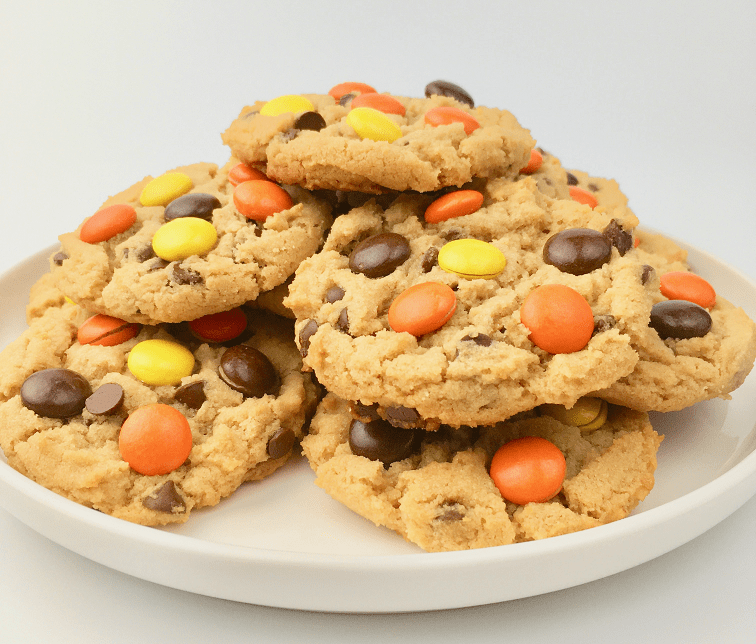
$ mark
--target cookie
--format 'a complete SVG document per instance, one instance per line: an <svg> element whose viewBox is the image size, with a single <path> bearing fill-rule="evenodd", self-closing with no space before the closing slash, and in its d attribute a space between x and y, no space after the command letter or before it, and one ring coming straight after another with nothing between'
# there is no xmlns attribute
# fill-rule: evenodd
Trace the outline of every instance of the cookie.
<svg viewBox="0 0 756 644"><path fill-rule="evenodd" d="M328 95L309 94L279 97L269 101L260 101L244 108L222 137L235 156L250 165L260 167L274 180L307 188L378 193L389 190L427 192L450 186L461 186L476 177L514 176L526 164L535 142L512 114L504 110L470 106L458 92L455 96L432 95L428 98L410 98L370 92L340 94L337 87Z"/></svg>
<svg viewBox="0 0 756 644"><path fill-rule="evenodd" d="M285 282L303 259L318 250L331 220L329 204L296 187L287 192L269 181L243 181L235 186L232 173L238 164L234 159L220 169L211 164L196 164L176 169L153 180L149 177L107 200L97 214L85 220L77 230L60 236L62 248L51 257L51 268L61 292L89 311L115 316L128 321L148 324L184 321L236 307ZM246 188L266 188L277 199L275 212L252 212L256 196Z"/></svg>
<svg viewBox="0 0 756 644"><path fill-rule="evenodd" d="M756 355L756 325L743 310L716 294L712 286L691 272L687 263L687 253L672 241L660 235L637 231L638 253L646 267L644 279L653 287L652 327L631 329L632 343L640 358L633 371L596 394L609 401L643 411L676 411L702 401L717 398L729 399L731 393L741 385L752 369ZM676 276L679 284L666 284Z"/></svg>
<svg viewBox="0 0 756 644"><path fill-rule="evenodd" d="M446 424L455 426L491 424L544 403L571 404L591 391L605 388L633 370L638 357L631 345L629 328L646 329L651 306L650 288L642 283L643 268L632 248L631 233L638 221L628 209L622 212L623 220L569 199L552 199L540 192L535 177L524 177L516 181L499 179L481 183L478 189L448 193L447 198L478 196L481 205L472 212L436 221L430 196L400 195L385 210L376 200L337 218L322 251L302 263L284 301L297 317L297 340L307 365L326 389L348 400L378 406L384 416L404 426ZM533 305L539 295L553 293L573 299L577 317L558 321L556 328L568 329L569 346L551 346L541 338L533 339L540 312L548 311L553 301L549 296L543 308ZM564 264L556 251L582 247L598 261L571 265L583 251ZM554 255L547 264L543 249L551 238ZM524 323L521 316L527 299L529 319Z"/></svg>
<svg viewBox="0 0 756 644"><path fill-rule="evenodd" d="M352 419L347 403L328 393L320 405L301 447L316 474L316 484L338 501L375 524L389 528L429 552L481 548L546 538L598 526L626 517L653 488L657 451L662 439L652 428L646 414L610 406L604 424L586 432L542 412L533 412L491 427L429 432L397 429L378 419L367 425L372 440L364 441L365 426ZM524 436L548 440L564 457L562 489L548 499L520 504L505 500L489 472L491 462L500 447Z"/></svg>
<svg viewBox="0 0 756 644"><path fill-rule="evenodd" d="M241 328L228 320L193 325L208 341L189 335L184 325L140 326L100 315L90 317L77 305L68 303L47 308L34 318L28 330L0 354L0 444L10 466L48 489L86 506L135 523L155 525L184 522L198 508L215 505L245 482L269 476L286 462L317 402L317 390L309 375L303 373L290 321L259 312L246 311L247 326L237 337L222 341Z"/></svg>

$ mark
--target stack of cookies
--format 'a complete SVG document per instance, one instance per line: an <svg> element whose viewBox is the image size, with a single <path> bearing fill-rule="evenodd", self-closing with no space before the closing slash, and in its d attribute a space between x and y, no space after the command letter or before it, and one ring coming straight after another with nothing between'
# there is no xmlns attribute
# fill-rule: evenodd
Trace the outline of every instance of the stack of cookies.
<svg viewBox="0 0 756 644"><path fill-rule="evenodd" d="M222 135L232 155L225 167L199 163L148 178L109 199L74 232L61 235L61 248L30 295L28 330L3 352L0 385L0 444L11 466L43 485L86 506L147 526L186 521L193 509L216 504L246 481L270 475L301 449L316 474L315 483L352 510L429 551L461 550L546 538L625 518L652 489L661 438L650 425L647 411L671 411L730 393L743 382L756 359L756 324L689 269L684 252L669 240L637 230L638 222L616 182L565 169L505 110L481 107L458 85L439 80L426 86L424 99L385 95L362 83L342 83L323 95L287 95L246 107Z"/></svg>

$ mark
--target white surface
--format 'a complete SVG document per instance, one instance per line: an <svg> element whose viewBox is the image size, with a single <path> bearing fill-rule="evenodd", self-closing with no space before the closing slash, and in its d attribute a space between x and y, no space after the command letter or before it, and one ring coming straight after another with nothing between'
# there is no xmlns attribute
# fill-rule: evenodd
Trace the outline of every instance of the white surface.
<svg viewBox="0 0 756 644"><path fill-rule="evenodd" d="M752 277L756 275L756 219L753 204L756 138L756 6L751 2L628 3L498 2L267 3L227 2L37 3L0 4L0 269L4 270L48 245L96 209L106 196L141 178L191 161L225 161L219 135L244 104L285 93L323 90L342 80L364 80L384 91L420 95L426 82L441 77L461 84L482 104L509 108L543 145L568 165L618 179L640 221L717 255ZM0 510L0 633L3 642L71 642L181 639L185 641L382 641L391 636L400 641L542 641L550 636L565 641L752 642L756 633L755 499L732 516L697 539L647 564L590 584L534 598L478 608L399 616L329 615L271 609L200 597L144 582L95 564L51 543Z"/></svg>
<svg viewBox="0 0 756 644"><path fill-rule="evenodd" d="M216 507L196 512L186 524L158 530L132 524L77 505L29 481L0 460L0 506L49 539L99 563L142 579L214 597L282 608L365 613L408 612L475 606L537 595L593 581L646 562L693 539L735 511L756 492L756 378L749 378L730 401L708 401L676 413L652 415L652 423L665 439L659 452L656 483L650 495L628 519L584 532L536 542L462 552L426 554L387 530L376 530L372 524L335 502L313 484L313 472L302 458L260 483L246 485ZM0 300L5 324L0 333L0 346L12 341L24 326L26 298L12 289L16 285L22 295L47 268L48 248L0 277ZM689 260L723 297L742 296L749 314L756 318L756 284L705 254L690 249Z"/></svg>

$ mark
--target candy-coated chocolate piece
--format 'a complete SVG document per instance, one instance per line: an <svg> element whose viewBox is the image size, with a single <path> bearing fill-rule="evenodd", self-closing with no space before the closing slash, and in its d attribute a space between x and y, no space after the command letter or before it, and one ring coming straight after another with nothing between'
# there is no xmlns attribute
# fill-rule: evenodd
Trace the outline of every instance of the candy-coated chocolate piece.
<svg viewBox="0 0 756 644"><path fill-rule="evenodd" d="M225 342L234 339L243 333L247 326L247 318L244 312L240 308L236 308L231 310L209 315L190 321L189 325L193 332L202 339L212 342Z"/></svg>
<svg viewBox="0 0 756 644"><path fill-rule="evenodd" d="M589 206L592 208L598 207L598 201L593 194L586 190L577 186L570 186L569 193L572 199L578 202Z"/></svg>
<svg viewBox="0 0 756 644"><path fill-rule="evenodd" d="M520 309L521 322L528 328L531 341L543 350L553 354L570 353L583 349L589 342L594 329L593 313L590 306L583 296L570 287L559 284L547 284L536 288L527 296Z"/></svg>
<svg viewBox="0 0 756 644"><path fill-rule="evenodd" d="M220 378L233 389L240 392L246 397L258 398L268 394L275 395L280 387L280 377L277 371L268 358L260 351L248 345L241 344L230 348L222 356L219 369Z"/></svg>
<svg viewBox="0 0 756 644"><path fill-rule="evenodd" d="M243 163L239 163L230 170L228 175L229 183L234 186L236 186L246 181L255 180L268 180L268 177L262 172Z"/></svg>
<svg viewBox="0 0 756 644"><path fill-rule="evenodd" d="M185 217L172 220L159 228L153 236L152 245L154 251L157 256L167 261L177 261L185 259L193 255L204 255L212 249L217 240L217 232L213 224L205 220L194 217Z"/></svg>
<svg viewBox="0 0 756 644"><path fill-rule="evenodd" d="M460 86L448 81L438 80L427 84L425 88L425 96L429 98L434 95L440 96L444 96L453 98L459 102L467 104L470 108L474 107L474 101L470 94Z"/></svg>
<svg viewBox="0 0 756 644"><path fill-rule="evenodd" d="M284 95L268 101L260 110L260 114L264 116L276 116L287 113L296 113L314 110L314 106L309 100L302 96L296 95Z"/></svg>
<svg viewBox="0 0 756 644"><path fill-rule="evenodd" d="M20 394L22 402L26 407L40 416L51 418L64 419L80 414L84 408L87 397L92 393L90 384L83 376L71 370L62 368L49 368L31 374L23 383L20 389Z"/></svg>
<svg viewBox="0 0 756 644"><path fill-rule="evenodd" d="M503 271L506 265L506 258L500 250L491 244L477 239L459 239L447 243L440 250L438 257L438 264L442 269L467 279L491 279Z"/></svg>
<svg viewBox="0 0 756 644"><path fill-rule="evenodd" d="M554 418L564 424L578 427L583 431L590 431L598 428L603 425L607 418L608 404L603 400L593 397L582 397L569 409L562 405L554 404L547 404L540 407L541 412Z"/></svg>
<svg viewBox="0 0 756 644"><path fill-rule="evenodd" d="M359 82L345 82L336 85L329 90L328 94L338 101L345 95L351 93L357 93L362 94L371 93L375 93L376 91L373 87L367 84Z"/></svg>
<svg viewBox="0 0 756 644"><path fill-rule="evenodd" d="M408 332L418 337L436 330L445 324L453 315L457 306L456 294L448 285L437 282L423 282L410 287L401 293L391 304L388 314L388 321L391 328L397 332Z"/></svg>
<svg viewBox="0 0 756 644"><path fill-rule="evenodd" d="M83 224L79 232L79 238L86 243L96 243L105 241L127 230L135 223L137 218L135 209L131 206L126 204L115 204L98 211Z"/></svg>
<svg viewBox="0 0 756 644"><path fill-rule="evenodd" d="M711 309L716 303L716 291L708 281L696 274L683 271L673 271L662 274L660 278L660 287L662 295L671 300L686 300L697 304L707 309Z"/></svg>
<svg viewBox="0 0 756 644"><path fill-rule="evenodd" d="M668 300L656 304L652 307L649 325L654 328L662 339L686 339L705 336L712 327L712 318L706 309L695 303L685 300Z"/></svg>
<svg viewBox="0 0 756 644"><path fill-rule="evenodd" d="M130 351L127 363L129 369L134 376L146 384L155 385L177 385L183 378L192 374L195 362L193 354L184 346L175 342L161 339L150 339L139 343Z"/></svg>
<svg viewBox="0 0 756 644"><path fill-rule="evenodd" d="M446 194L433 201L426 209L424 215L426 222L431 223L438 223L449 219L471 214L480 209L484 201L484 197L482 193L476 190L458 190Z"/></svg>
<svg viewBox="0 0 756 644"><path fill-rule="evenodd" d="M611 259L612 245L609 239L603 234L595 230L584 228L574 228L561 231L553 235L547 240L543 250L543 258L546 263L553 265L561 271L575 275L582 275L590 272L604 265Z"/></svg>
<svg viewBox="0 0 756 644"><path fill-rule="evenodd" d="M234 204L238 212L249 219L257 221L262 221L279 212L287 210L293 206L293 201L287 192L277 184L266 180L251 180L239 184L235 189L233 195Z"/></svg>
<svg viewBox="0 0 756 644"><path fill-rule="evenodd" d="M543 162L543 156L540 151L535 148L531 150L530 158L528 164L520 170L520 174L524 174L529 175L535 173L541 166Z"/></svg>
<svg viewBox="0 0 756 644"><path fill-rule="evenodd" d="M141 324L130 323L115 317L102 314L96 314L85 321L79 328L77 332L77 340L81 345L115 346L136 337L141 328Z"/></svg>
<svg viewBox="0 0 756 644"><path fill-rule="evenodd" d="M133 411L123 424L119 436L119 449L122 457L136 472L149 476L155 476L169 473L181 466L189 456L192 446L192 437L190 425L181 412L165 404L152 404Z"/></svg>
<svg viewBox="0 0 756 644"><path fill-rule="evenodd" d="M349 255L349 266L353 273L359 273L371 278L377 278L389 275L409 258L411 251L408 240L400 234L390 232L377 234L367 238L358 244Z"/></svg>
<svg viewBox="0 0 756 644"><path fill-rule="evenodd" d="M470 114L458 108L448 106L434 107L427 111L424 118L426 123L435 127L457 123L461 123L464 127L465 133L469 135L474 131L480 127L479 122Z"/></svg>
<svg viewBox="0 0 756 644"><path fill-rule="evenodd" d="M212 214L214 210L222 206L221 202L216 196L206 193L191 193L179 197L166 206L164 213L164 220L168 222L178 218L189 217L194 217L210 221L212 220Z"/></svg>
<svg viewBox="0 0 756 644"><path fill-rule="evenodd" d="M414 451L416 440L415 431L395 427L385 420L379 419L366 423L355 419L351 422L349 434L349 445L353 454L367 458L374 461L381 461L385 468L392 463L409 457Z"/></svg>
<svg viewBox="0 0 756 644"><path fill-rule="evenodd" d="M505 499L518 505L545 502L555 496L562 488L566 471L566 459L560 450L552 443L544 438L528 436L507 442L495 452L491 463L489 473L499 491Z"/></svg>
<svg viewBox="0 0 756 644"><path fill-rule="evenodd" d="M398 139L402 136L401 128L390 118L383 113L375 109L367 107L358 107L351 110L347 116L346 121L362 139L368 139L376 141L385 141L390 143Z"/></svg>
<svg viewBox="0 0 756 644"><path fill-rule="evenodd" d="M361 107L365 107L375 109L385 114L394 114L404 116L406 112L404 105L394 97L387 94L369 93L365 93L355 97L351 102L350 108L355 109Z"/></svg>
<svg viewBox="0 0 756 644"><path fill-rule="evenodd" d="M168 172L154 179L147 184L142 191L140 197L140 203L144 206L165 206L175 199L188 192L193 188L193 180L186 174L179 172Z"/></svg>

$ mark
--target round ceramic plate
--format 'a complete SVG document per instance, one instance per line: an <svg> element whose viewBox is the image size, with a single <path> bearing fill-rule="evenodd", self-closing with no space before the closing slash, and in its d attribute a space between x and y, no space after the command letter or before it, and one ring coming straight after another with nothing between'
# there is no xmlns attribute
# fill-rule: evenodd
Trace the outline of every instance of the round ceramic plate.
<svg viewBox="0 0 756 644"><path fill-rule="evenodd" d="M630 517L612 524L547 540L461 552L426 554L392 532L374 525L338 504L313 484L314 475L304 460L295 460L262 482L249 483L215 507L194 512L186 524L163 529L150 528L125 522L73 503L40 486L10 468L0 454L0 504L22 522L57 543L85 557L138 578L195 593L261 605L322 611L379 613L445 609L499 602L563 589L614 574L653 559L689 541L730 515L756 492L756 376L750 376L730 401L715 400L675 413L651 415L655 429L666 436L659 453L655 488ZM0 277L0 308L3 312L0 346L5 346L25 329L24 311L30 287L47 268L48 248ZM710 281L722 296L743 306L751 317L756 317L756 283L700 250L689 249L691 266Z"/></svg>

